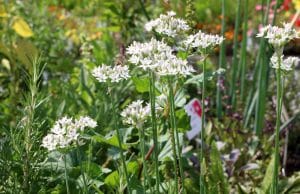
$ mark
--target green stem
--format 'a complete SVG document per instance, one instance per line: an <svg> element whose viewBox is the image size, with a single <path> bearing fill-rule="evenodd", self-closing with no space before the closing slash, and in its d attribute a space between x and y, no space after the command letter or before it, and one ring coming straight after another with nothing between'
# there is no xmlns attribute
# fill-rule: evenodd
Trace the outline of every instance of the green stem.
<svg viewBox="0 0 300 194"><path fill-rule="evenodd" d="M237 78L238 62L238 37L240 24L241 12L241 0L237 0L237 11L235 23L234 38L233 58L233 70L231 84L231 89L230 94L231 98L231 102L233 110L235 109L236 105L236 82Z"/></svg>
<svg viewBox="0 0 300 194"><path fill-rule="evenodd" d="M258 96L256 104L255 115L255 121L254 128L256 133L259 137L262 133L263 124L265 112L266 104L266 93L267 89L268 73L268 69L269 59L265 56L267 56L269 52L266 45L266 40L262 38L260 41L260 45L258 53L256 60L255 69L255 74L256 82L258 81L257 89L258 93ZM268 16L270 8L270 0L267 0L267 10L265 13L263 21L263 25L266 25L268 21Z"/></svg>
<svg viewBox="0 0 300 194"><path fill-rule="evenodd" d="M200 158L200 162L199 160L200 166L200 194L202 194L206 193L205 190L205 179L203 171L202 166L201 166L205 158L204 155L205 134L205 76L206 70L205 72L206 66L206 56L205 57L205 58L202 65L202 72L203 76L202 85L202 100L201 105L202 109L201 128L201 134L200 132L201 138L201 143ZM206 54L205 52L205 56Z"/></svg>
<svg viewBox="0 0 300 194"><path fill-rule="evenodd" d="M243 102L244 96L245 81L246 67L246 55L247 49L246 51L247 45L247 40L248 22L248 0L245 0L244 8L244 12L243 31L243 36L241 52L241 61L240 59L241 67L241 89L240 98Z"/></svg>
<svg viewBox="0 0 300 194"><path fill-rule="evenodd" d="M170 135L172 148L173 156L174 161L173 162L174 167L175 183L175 191L174 193L178 194L178 176L179 172L178 174L177 157L176 146L175 137L174 130L175 132L174 125L172 117L172 110L170 112L170 121L171 119L170 126L171 126L170 129ZM171 99L170 99L173 94L173 92L170 88L169 90L169 101L171 101ZM172 107L170 104L171 110L172 108ZM170 85L170 80L169 83Z"/></svg>
<svg viewBox="0 0 300 194"><path fill-rule="evenodd" d="M159 168L158 159L158 155L159 151L158 146L158 136L156 120L155 100L155 75L153 72L149 71L150 83L150 95L151 113L151 118L152 128L154 147L154 153L155 165L156 183L156 193L159 193L159 188L160 182L159 171L158 166Z"/></svg>
<svg viewBox="0 0 300 194"><path fill-rule="evenodd" d="M176 138L176 143L178 155L179 161L180 179L182 181L180 181L182 185L182 192L185 193L184 190L184 175L182 157L181 152L182 154L182 148L180 144L179 137L179 135L176 122L175 109L175 102L174 97L173 84L171 84L175 81L171 78L168 78L169 90L170 108L170 116L172 124L173 127L175 132ZM177 157L176 160L177 162Z"/></svg>
<svg viewBox="0 0 300 194"><path fill-rule="evenodd" d="M145 154L145 136L143 127L140 127L142 128L137 130L139 130L140 140L140 147L142 156L143 172L143 177L144 175L143 180L144 181L143 188L145 194L146 192L147 180L149 185L150 185L149 175L148 177L147 172L147 170Z"/></svg>
<svg viewBox="0 0 300 194"><path fill-rule="evenodd" d="M273 194L277 194L278 192L278 177L279 159L279 139L280 123L282 108L283 87L280 65L281 62L280 55L278 55L278 59L279 67L276 71L277 87L277 107L276 112L277 110L276 121L275 148L275 154L274 167L274 171L272 183L272 192Z"/></svg>
<svg viewBox="0 0 300 194"><path fill-rule="evenodd" d="M69 184L68 179L67 167L66 162L66 153L64 156L64 160L65 174L65 181L67 190L67 194L70 194Z"/></svg>
<svg viewBox="0 0 300 194"><path fill-rule="evenodd" d="M87 194L88 192L86 179L83 171L81 159L79 147L79 144L77 140L76 143L77 149L76 153L77 151L77 156L78 162L80 166L80 170L82 177L84 185L84 193Z"/></svg>
<svg viewBox="0 0 300 194"><path fill-rule="evenodd" d="M110 92L110 88L111 89L110 87L108 88L109 92L112 102L112 120L114 127L115 128L117 133L118 143L120 151L120 153L123 169L124 171L127 184L128 193L131 194L131 190L130 181L127 169L126 162L124 156L123 148L122 146L122 142L121 133L118 124L118 119L116 118L117 114L117 110L116 109L118 108L115 101L111 90Z"/></svg>
<svg viewBox="0 0 300 194"><path fill-rule="evenodd" d="M218 75L217 95L217 100L216 104L217 108L217 115L218 119L221 119L222 115L222 100L220 84L221 80L221 75ZM223 41L220 46L219 63L219 68L224 68L225 66L225 50L226 44L225 46L225 41ZM226 25L225 16L225 0L222 0L222 23L221 34L224 38L225 30L225 23Z"/></svg>

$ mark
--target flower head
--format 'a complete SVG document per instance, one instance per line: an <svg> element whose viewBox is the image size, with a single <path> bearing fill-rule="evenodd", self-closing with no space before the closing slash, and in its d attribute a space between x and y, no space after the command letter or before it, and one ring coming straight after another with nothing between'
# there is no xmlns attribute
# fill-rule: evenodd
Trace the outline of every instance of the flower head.
<svg viewBox="0 0 300 194"><path fill-rule="evenodd" d="M42 141L42 147L46 148L50 151L54 150L58 148L64 148L73 143L71 142L77 141L81 131L82 131L87 127L92 128L96 128L97 124L94 120L89 117L85 116L86 117L81 117L78 119L73 120L73 118L65 117L62 118L56 121L53 127L51 128L50 133L45 136Z"/></svg>
<svg viewBox="0 0 300 194"><path fill-rule="evenodd" d="M146 106L143 106L143 102L142 100L138 100L133 102L129 105L122 111L121 115L123 118L123 122L126 124L132 125L138 128L142 126L143 124L147 119L150 115L150 107L148 103Z"/></svg>
<svg viewBox="0 0 300 194"><path fill-rule="evenodd" d="M189 75L194 71L192 67L187 65L187 61L179 58L175 56L172 52L172 48L163 42L155 40L156 39L151 39L151 41L145 43L141 43L135 42L127 48L127 52L130 56L129 61L134 64L139 66L144 70L151 70L161 76L168 75Z"/></svg>
<svg viewBox="0 0 300 194"><path fill-rule="evenodd" d="M145 24L145 29L146 31L150 31L154 30L159 33L165 35L169 36L174 38L175 37L190 29L186 21L178 18L175 18L176 13L172 11L168 12L166 13L168 14L161 14L159 17L159 18L152 20Z"/></svg>
<svg viewBox="0 0 300 194"><path fill-rule="evenodd" d="M222 43L224 40L225 39L221 36L209 34L204 33L200 31L199 32L193 35L188 36L186 40L184 41L184 45L187 47L198 48L201 50L210 50L214 48L218 45Z"/></svg>
<svg viewBox="0 0 300 194"><path fill-rule="evenodd" d="M272 68L278 69L279 68L284 71L290 71L292 70L292 66L296 65L300 60L299 58L295 57L287 57L285 60L283 55L280 56L280 59L277 58L279 57L275 54L273 54L273 56L271 58L271 62ZM280 66L279 64L280 62Z"/></svg>
<svg viewBox="0 0 300 194"><path fill-rule="evenodd" d="M120 82L121 80L125 80L129 78L130 77L129 73L129 69L128 66L125 66L117 65L113 67L107 66L103 64L102 65L93 69L92 74L99 82L109 82L107 81L114 82Z"/></svg>
<svg viewBox="0 0 300 194"><path fill-rule="evenodd" d="M257 35L257 37L262 37L268 39L269 44L276 48L281 48L291 40L298 37L297 31L294 29L293 29L291 24L283 24L283 28L282 28L275 26L268 25L268 26L263 27Z"/></svg>

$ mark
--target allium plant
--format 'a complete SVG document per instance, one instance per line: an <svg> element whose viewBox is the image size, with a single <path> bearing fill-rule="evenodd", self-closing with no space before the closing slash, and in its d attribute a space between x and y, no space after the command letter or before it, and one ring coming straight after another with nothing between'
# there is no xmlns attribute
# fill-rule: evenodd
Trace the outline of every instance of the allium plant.
<svg viewBox="0 0 300 194"><path fill-rule="evenodd" d="M126 124L130 125L138 129L139 132L140 146L142 156L143 170L144 181L143 188L145 194L146 190L147 182L152 193L150 178L147 173L147 168L145 152L145 135L144 124L151 115L151 111L149 103L144 106L143 107L143 102L142 100L138 100L133 102L124 109L121 113L121 115L123 119L123 123Z"/></svg>
<svg viewBox="0 0 300 194"><path fill-rule="evenodd" d="M93 69L92 74L100 83L105 83L107 87L109 98L111 99L112 115L112 121L114 125L113 127L116 129L118 141L122 163L123 169L125 174L128 192L129 193L131 193L130 182L130 181L127 168L123 150L122 146L122 142L121 133L119 127L119 122L117 112L118 107L117 106L117 101L114 97L115 95L113 90L112 92L112 85L128 79L129 78L130 78L129 70L128 66L124 65L117 65L113 66L113 67L102 64L102 66L97 67Z"/></svg>
<svg viewBox="0 0 300 194"><path fill-rule="evenodd" d="M176 37L179 35L180 35L189 30L190 28L185 20L177 18L175 18L176 14L175 12L171 11L169 12L166 13L168 14L161 14L159 17L159 18L152 20L145 24L145 30L147 31L151 31L153 30L160 34L161 34L175 38Z"/></svg>
<svg viewBox="0 0 300 194"><path fill-rule="evenodd" d="M274 155L275 153L274 167L272 185L271 190L272 194L278 194L278 187L279 153L279 133L281 122L280 122L282 110L283 93L284 85L284 75L288 72L292 70L292 66L296 64L300 60L295 57L289 57L285 59L282 53L285 45L291 40L299 37L295 29L293 29L291 24L284 24L283 28L278 27L269 25L263 28L257 36L268 39L268 43L273 47L275 52L271 58L271 66L276 70L277 92L276 124L275 135L275 150Z"/></svg>
<svg viewBox="0 0 300 194"><path fill-rule="evenodd" d="M80 136L86 128L94 128L97 126L97 122L90 118L91 117L86 116L82 117L82 115L79 119L75 119L67 117L64 117L56 121L53 127L51 128L50 133L45 136L42 141L42 147L44 147L50 151L56 150L61 151L65 153L64 157L65 171L65 176L67 192L69 194L70 190L68 180L68 176L66 164L66 149L67 150L73 146L79 145L78 141ZM83 176L83 177L85 181L85 175L81 172ZM86 185L85 183L85 187L86 189Z"/></svg>
<svg viewBox="0 0 300 194"><path fill-rule="evenodd" d="M199 31L199 32L193 35L188 36L188 38L184 41L184 45L188 48L196 48L199 53L204 59L202 63L202 72L203 76L202 85L202 100L201 105L203 109L204 110L205 110L205 89L206 85L205 84L206 64L206 60L209 54L219 45L225 40L222 36L203 33L203 32ZM201 149L199 154L200 166L200 194L204 193L205 187L205 182L203 169L201 169L201 165L202 166L205 159L204 157L204 153L205 131L205 111L203 111L202 115L201 140Z"/></svg>
<svg viewBox="0 0 300 194"><path fill-rule="evenodd" d="M185 36L190 28L185 20L175 18L175 12L169 12L165 15L160 15L160 17L145 24L146 31L154 31L166 39L159 41L153 38L149 42L143 43L133 42L127 49L127 54L129 54L129 62L136 65L144 70L148 70L150 78L150 98L152 114L152 122L153 136L156 158L156 178L159 178L157 155L158 151L157 146L157 131L155 122L155 77L161 77L160 81L167 80L169 91L168 99L170 107L169 117L170 123L170 132L172 144L172 148L174 157L175 189L175 193L179 192L178 183L178 175L180 174L181 178L182 190L184 193L184 177L181 153L181 146L179 142L179 137L177 127L175 114L174 89L174 83L176 83L178 77L186 77L196 71L188 63L186 59L179 58L175 53L170 44L177 42L179 36L181 38L187 37L183 40L179 40L186 50L187 54L190 50L190 48L196 49L205 59L210 52L224 40L224 38L216 35L206 34L201 31L193 35ZM202 143L200 156L200 164L203 160L204 130L204 115L203 118L201 135ZM204 108L205 88L205 81L203 81L202 90L202 105ZM205 68L206 60L203 61L203 75L205 78ZM201 175L201 190L203 190L204 177ZM159 179L157 179L156 186L156 191L159 192ZM180 173L176 170L178 169L177 162L179 158L179 167ZM170 41L170 39L174 39L176 41Z"/></svg>

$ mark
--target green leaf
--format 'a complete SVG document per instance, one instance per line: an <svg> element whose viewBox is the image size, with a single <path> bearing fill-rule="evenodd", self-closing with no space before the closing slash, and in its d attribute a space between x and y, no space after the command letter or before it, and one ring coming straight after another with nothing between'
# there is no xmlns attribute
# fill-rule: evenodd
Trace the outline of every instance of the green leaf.
<svg viewBox="0 0 300 194"><path fill-rule="evenodd" d="M138 92L140 93L149 92L150 83L149 78L144 78L132 77L132 80L134 84L137 91Z"/></svg>
<svg viewBox="0 0 300 194"><path fill-rule="evenodd" d="M117 171L114 171L106 177L104 181L104 183L112 187L113 187L117 186L120 178L119 179L119 175Z"/></svg>
<svg viewBox="0 0 300 194"><path fill-rule="evenodd" d="M275 155L273 154L266 171L262 184L262 188L260 193L263 194L269 193L268 192L272 183L273 178L274 166Z"/></svg>
<svg viewBox="0 0 300 194"><path fill-rule="evenodd" d="M108 144L119 148L119 146L118 139L116 135L109 137L109 138L101 136L102 135L94 135L96 136L92 136L92 139L96 141L96 142ZM122 149L126 150L127 149L129 148L124 144L122 142Z"/></svg>
<svg viewBox="0 0 300 194"><path fill-rule="evenodd" d="M194 76L193 76L186 81L185 84L196 84L199 88L200 86L200 85L203 81L203 75L202 73ZM205 75L205 80L209 81L212 80L212 79L217 77L217 76L222 74L225 73L225 69L221 68L213 72L207 72Z"/></svg>

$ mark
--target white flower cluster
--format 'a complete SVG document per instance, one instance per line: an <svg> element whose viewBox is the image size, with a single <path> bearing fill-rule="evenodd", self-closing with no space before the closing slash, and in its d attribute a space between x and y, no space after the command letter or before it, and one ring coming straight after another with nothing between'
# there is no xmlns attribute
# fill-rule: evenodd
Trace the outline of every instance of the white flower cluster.
<svg viewBox="0 0 300 194"><path fill-rule="evenodd" d="M273 46L276 48L278 48L282 47L291 40L298 37L297 31L294 29L293 29L291 24L283 24L283 28L282 28L275 26L268 25L268 26L263 27L257 35L257 37L262 37L268 39L268 42Z"/></svg>
<svg viewBox="0 0 300 194"><path fill-rule="evenodd" d="M285 60L283 55L280 56L280 62L277 55L276 54L272 54L274 55L271 58L272 69L273 68L277 69L279 68L284 71L290 71L292 70L292 66L296 65L300 60L299 58L295 57L287 57ZM280 63L280 68L279 65L279 61Z"/></svg>
<svg viewBox="0 0 300 194"><path fill-rule="evenodd" d="M199 31L199 32L193 35L189 35L185 41L183 42L186 47L189 48L189 47L194 48L198 48L201 50L208 50L212 49L218 45L219 45L225 40L222 36L209 34L204 33L201 31Z"/></svg>
<svg viewBox="0 0 300 194"><path fill-rule="evenodd" d="M184 32L190 29L190 28L187 23L187 22L181 19L175 18L176 13L172 11L166 13L166 15L162 14L157 19L149 21L149 22L145 24L145 29L146 31L150 31L154 30L159 33L162 34L169 36L174 38L175 37L183 32Z"/></svg>
<svg viewBox="0 0 300 194"><path fill-rule="evenodd" d="M131 76L129 74L129 70L128 66L124 65L117 65L113 67L102 64L102 66L97 67L93 69L92 74L99 82L109 82L107 81L114 82L119 82L124 79L126 80L127 79Z"/></svg>
<svg viewBox="0 0 300 194"><path fill-rule="evenodd" d="M77 141L78 138L81 132L87 127L91 128L95 128L98 124L92 119L90 117L84 116L74 120L73 119L68 117L64 117L56 121L53 127L51 128L50 133L45 136L42 141L42 146L46 148L50 151L54 150L58 148L64 148L71 144L73 141Z"/></svg>
<svg viewBox="0 0 300 194"><path fill-rule="evenodd" d="M127 48L127 52L130 56L129 61L134 64L139 66L144 70L151 70L162 76L169 75L183 75L183 76L191 74L194 70L192 67L187 65L187 61L179 58L172 54L172 49L166 44L164 42L158 41L152 38L150 42L142 43L134 42Z"/></svg>
<svg viewBox="0 0 300 194"><path fill-rule="evenodd" d="M145 106L143 106L143 102L142 100L138 100L133 102L129 105L121 112L121 116L123 117L123 122L126 124L132 125L138 128L142 127L143 124L151 114L151 112L150 105L148 104Z"/></svg>

